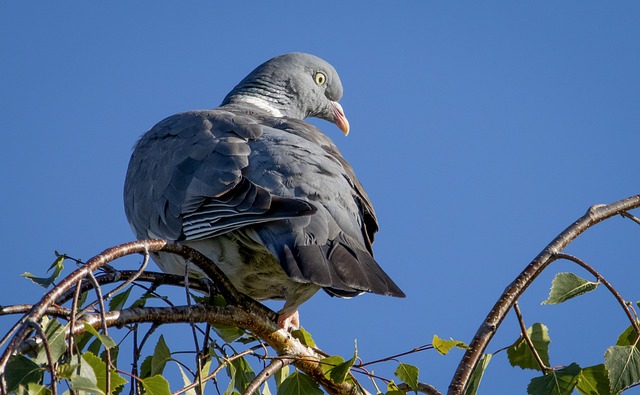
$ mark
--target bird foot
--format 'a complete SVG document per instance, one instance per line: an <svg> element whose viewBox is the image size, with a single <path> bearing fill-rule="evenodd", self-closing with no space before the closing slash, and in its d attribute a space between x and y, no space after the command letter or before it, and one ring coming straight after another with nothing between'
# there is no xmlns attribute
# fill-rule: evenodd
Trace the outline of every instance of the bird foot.
<svg viewBox="0 0 640 395"><path fill-rule="evenodd" d="M279 327L287 331L298 330L300 325L299 318L299 314L297 309L292 313L286 313L284 309L277 313L278 315L277 322Z"/></svg>

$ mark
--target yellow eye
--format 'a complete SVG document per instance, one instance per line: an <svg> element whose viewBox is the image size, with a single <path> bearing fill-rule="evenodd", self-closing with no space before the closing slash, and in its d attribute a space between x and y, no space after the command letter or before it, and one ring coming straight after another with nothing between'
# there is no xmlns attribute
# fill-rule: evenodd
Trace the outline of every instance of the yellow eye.
<svg viewBox="0 0 640 395"><path fill-rule="evenodd" d="M325 74L321 72L317 72L314 76L315 83L319 86L322 86L326 83L327 79L326 75Z"/></svg>

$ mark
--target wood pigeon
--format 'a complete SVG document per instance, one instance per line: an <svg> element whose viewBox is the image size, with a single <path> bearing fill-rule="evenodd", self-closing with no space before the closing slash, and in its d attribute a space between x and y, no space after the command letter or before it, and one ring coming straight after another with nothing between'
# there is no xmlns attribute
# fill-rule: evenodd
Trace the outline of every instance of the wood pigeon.
<svg viewBox="0 0 640 395"><path fill-rule="evenodd" d="M337 72L330 64L315 56L303 53L289 53L272 59L257 67L228 94L219 108L179 113L162 120L142 136L135 146L129 163L124 189L125 213L138 239L158 238L180 242L202 252L216 263L239 291L257 300L285 299L284 308L279 312L278 323L282 328L296 328L299 324L297 308L321 288L331 295L350 298L365 292L402 297L406 296L373 259L372 244L378 225L372 205L354 172L331 140L316 127L303 120L308 117L317 117L335 124L347 135L350 125L339 102L344 90ZM153 256L160 269L169 273L184 275L186 262L176 255L159 253ZM204 275L194 264L187 269L191 275Z"/></svg>

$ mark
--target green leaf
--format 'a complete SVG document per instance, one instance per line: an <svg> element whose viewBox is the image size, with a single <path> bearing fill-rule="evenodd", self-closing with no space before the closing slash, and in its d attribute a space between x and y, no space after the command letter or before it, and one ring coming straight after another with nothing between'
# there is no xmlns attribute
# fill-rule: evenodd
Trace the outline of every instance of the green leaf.
<svg viewBox="0 0 640 395"><path fill-rule="evenodd" d="M251 381L255 378L255 374L253 370L249 364L243 356L239 358L233 359L227 367L227 371L229 375L232 379L234 386L238 391L243 392Z"/></svg>
<svg viewBox="0 0 640 395"><path fill-rule="evenodd" d="M208 304L212 305L213 306L223 307L228 305L227 301L225 300L224 296L223 296L219 294L216 294L209 298L209 300Z"/></svg>
<svg viewBox="0 0 640 395"><path fill-rule="evenodd" d="M149 294L147 294L145 293L133 302L130 306L130 308L140 308L145 307L147 299L151 298L153 297Z"/></svg>
<svg viewBox="0 0 640 395"><path fill-rule="evenodd" d="M176 360L176 364L180 371L183 382L185 387L191 385L192 383L191 379L187 375L184 371L181 365ZM211 357L207 359L202 368L200 372L200 376L203 377L207 376L209 374L212 361ZM198 392L196 391L198 387L194 387L186 391L185 394L190 395L197 395ZM207 382L202 382L202 393L205 393L204 389L205 390Z"/></svg>
<svg viewBox="0 0 640 395"><path fill-rule="evenodd" d="M87 352L82 355L84 361L91 366L95 374L97 382L97 387L106 393L106 363L100 358L89 352ZM110 393L113 394L117 388L129 382L121 376L112 368L110 371Z"/></svg>
<svg viewBox="0 0 640 395"><path fill-rule="evenodd" d="M609 373L610 387L611 392L615 394L632 384L636 383L640 381L640 351L637 347L629 346L615 346L608 348L605 354L605 365L606 369Z"/></svg>
<svg viewBox="0 0 640 395"><path fill-rule="evenodd" d="M384 395L406 395L406 392L399 389L392 379L387 385L387 391Z"/></svg>
<svg viewBox="0 0 640 395"><path fill-rule="evenodd" d="M66 362L68 363L61 364L58 366L57 371L58 379L70 379L74 374L75 376L76 372L78 365L70 362ZM77 361L77 355L73 355L73 362Z"/></svg>
<svg viewBox="0 0 640 395"><path fill-rule="evenodd" d="M467 349L468 347L464 342L456 340L450 338L450 340L445 340L440 338L434 334L432 344L440 354L445 355L453 348L456 347L462 349Z"/></svg>
<svg viewBox="0 0 640 395"><path fill-rule="evenodd" d="M39 383L43 378L43 369L37 364L23 355L17 354L10 359L5 370L5 378L7 385L7 389L9 393L16 391L19 385L27 385L30 383Z"/></svg>
<svg viewBox="0 0 640 395"><path fill-rule="evenodd" d="M294 372L285 379L278 389L277 395L323 395L323 392L315 381L306 375L300 372Z"/></svg>
<svg viewBox="0 0 640 395"><path fill-rule="evenodd" d="M345 361L343 357L337 355L335 356L331 356L324 358L319 361L322 369L325 376L326 377L330 379L330 374L331 370L335 368L335 367L344 363Z"/></svg>
<svg viewBox="0 0 640 395"><path fill-rule="evenodd" d="M246 331L237 327L228 325L215 324L211 326L214 330L223 341L227 343L230 343L238 339L244 335Z"/></svg>
<svg viewBox="0 0 640 395"><path fill-rule="evenodd" d="M274 376L276 384L276 389L279 389L281 385L286 379L289 375L289 365L286 365L275 373Z"/></svg>
<svg viewBox="0 0 640 395"><path fill-rule="evenodd" d="M596 289L598 285L598 283L585 280L578 276L572 273L558 273L553 279L550 293L548 299L542 302L542 304L558 304L578 296L592 291Z"/></svg>
<svg viewBox="0 0 640 395"><path fill-rule="evenodd" d="M478 364L472 373L469 382L465 395L475 395L478 390L484 373L492 357L492 354L484 354L481 358Z"/></svg>
<svg viewBox="0 0 640 395"><path fill-rule="evenodd" d="M48 270L54 269L52 274L48 277L39 277L35 275L28 272L22 273L21 276L26 278L30 280L36 284L46 288L53 284L60 274L64 267L62 262L66 259L66 255L59 255L51 266Z"/></svg>
<svg viewBox="0 0 640 395"><path fill-rule="evenodd" d="M169 384L160 374L140 380L144 388L146 395L171 395Z"/></svg>
<svg viewBox="0 0 640 395"><path fill-rule="evenodd" d="M311 334L301 327L300 329L292 331L291 333L294 338L296 338L301 341L301 343L309 347L313 348L317 348L316 344L311 335Z"/></svg>
<svg viewBox="0 0 640 395"><path fill-rule="evenodd" d="M354 364L356 360L356 356L340 365L336 366L330 373L330 377L332 381L339 384L345 381L349 375L351 368Z"/></svg>
<svg viewBox="0 0 640 395"><path fill-rule="evenodd" d="M79 296L77 304L77 311L80 311L82 308L88 297L89 291L83 291Z"/></svg>
<svg viewBox="0 0 640 395"><path fill-rule="evenodd" d="M152 356L147 356L143 361L140 367L140 377L144 378L151 377L151 368Z"/></svg>
<svg viewBox="0 0 640 395"><path fill-rule="evenodd" d="M264 382L263 388L261 394L262 395L272 395L269 387L268 382Z"/></svg>
<svg viewBox="0 0 640 395"><path fill-rule="evenodd" d="M178 369L179 368L183 383L184 386L186 387L192 384L192 383L191 379L187 376L184 370L180 364L177 364ZM183 393L187 395L197 395L196 388L192 388Z"/></svg>
<svg viewBox="0 0 640 395"><path fill-rule="evenodd" d="M527 369L542 370L537 362L533 353L523 337L522 337L507 349L507 353L509 361L512 366L517 366L523 369ZM533 345L545 366L550 366L548 351L550 340L548 333L548 328L544 325L540 323L534 323L527 331L528 336L532 341Z"/></svg>
<svg viewBox="0 0 640 395"><path fill-rule="evenodd" d="M84 332L74 337L74 348L76 348L76 350L83 350L90 340L94 338L92 334L87 332Z"/></svg>
<svg viewBox="0 0 640 395"><path fill-rule="evenodd" d="M145 293L139 298L133 302L130 306L130 308L140 308L145 307L147 300L152 299L160 299L166 302L168 301L168 297L166 296L160 296L149 293Z"/></svg>
<svg viewBox="0 0 640 395"><path fill-rule="evenodd" d="M86 332L84 333L88 333L91 338L91 339L95 339L88 346L86 351L93 353L95 355L99 354L102 346L101 340L96 338L90 333Z"/></svg>
<svg viewBox="0 0 640 395"><path fill-rule="evenodd" d="M116 346L116 344L113 340L112 338L107 335L101 334L94 328L89 324L85 322L84 325L85 331L90 333L94 335L100 342L105 348L110 349Z"/></svg>
<svg viewBox="0 0 640 395"><path fill-rule="evenodd" d="M104 393L91 378L78 375L76 375L71 378L71 388L76 391L81 391L86 392L92 394L104 395Z"/></svg>
<svg viewBox="0 0 640 395"><path fill-rule="evenodd" d="M394 373L396 377L397 377L403 382L407 384L412 390L417 391L418 389L418 379L419 369L412 365L401 363L400 362L397 368Z"/></svg>
<svg viewBox="0 0 640 395"><path fill-rule="evenodd" d="M227 375L229 376L230 380L226 389L223 395L233 395L237 392L235 390L236 384L235 379L236 381L236 371L235 367L231 364L229 363L226 367Z"/></svg>
<svg viewBox="0 0 640 395"><path fill-rule="evenodd" d="M19 395L51 395L51 390L44 386L36 383L29 383L26 387L21 385L16 393Z"/></svg>
<svg viewBox="0 0 640 395"><path fill-rule="evenodd" d="M78 361L80 365L76 365L76 368L72 371L70 381L74 390L77 385L77 389L83 391L92 393L97 390L99 393L103 393L103 390L98 387L98 381L96 373L91 365L83 358Z"/></svg>
<svg viewBox="0 0 640 395"><path fill-rule="evenodd" d="M164 339L163 335L161 335L155 347L153 355L151 361L151 371L150 375L153 376L162 374L166 365L168 361L172 360L170 351Z"/></svg>
<svg viewBox="0 0 640 395"><path fill-rule="evenodd" d="M57 362L60 357L66 352L67 348L65 327L56 319L50 319L44 316L42 320L42 325L45 329L45 333L53 361L53 362ZM44 345L42 345L39 350L35 362L39 364L44 364L48 362L48 359Z"/></svg>
<svg viewBox="0 0 640 395"><path fill-rule="evenodd" d="M108 350L104 350L100 353L99 357L106 363L107 359L107 351L109 354L110 358L114 364L117 362L120 349L118 346L114 348Z"/></svg>
<svg viewBox="0 0 640 395"><path fill-rule="evenodd" d="M583 368L578 377L578 381L576 388L579 393L583 395L611 395L608 373L604 364L600 364L593 366Z"/></svg>
<svg viewBox="0 0 640 395"><path fill-rule="evenodd" d="M212 360L213 358L207 357L205 362L202 366L200 373L200 377L204 377L208 375L210 371ZM192 383L191 379L187 375L184 371L181 365L176 360L176 364L180 371L183 382L185 387L191 385ZM195 387L186 391L185 394L190 395L197 395L198 392L195 390L199 387ZM202 388L200 392L205 393L204 389L205 390L207 382L206 381L202 383Z"/></svg>
<svg viewBox="0 0 640 395"><path fill-rule="evenodd" d="M190 296L196 303L197 304L208 305L212 305L212 301L211 303L212 298L210 296L206 295L199 295L193 292L189 292Z"/></svg>
<svg viewBox="0 0 640 395"><path fill-rule="evenodd" d="M553 370L547 373L546 375L532 379L527 388L527 393L530 395L571 395L578 381L578 377L581 371L579 365L573 363L570 365L558 370Z"/></svg>
<svg viewBox="0 0 640 395"><path fill-rule="evenodd" d="M330 379L334 382L339 384L344 382L347 378L349 374L351 368L355 363L358 356L357 341L354 347L354 352L353 356L350 360L346 361L340 356L331 356L323 359L320 361L325 363L321 366L326 377Z"/></svg>
<svg viewBox="0 0 640 395"><path fill-rule="evenodd" d="M625 331L618 337L616 345L619 346L636 345L637 339L638 337L633 326L631 325L627 327ZM639 325L640 323L640 322L636 321L638 322Z"/></svg>
<svg viewBox="0 0 640 395"><path fill-rule="evenodd" d="M131 286L124 291L113 296L109 302L109 309L110 311L121 310L124 306L130 294L133 287Z"/></svg>

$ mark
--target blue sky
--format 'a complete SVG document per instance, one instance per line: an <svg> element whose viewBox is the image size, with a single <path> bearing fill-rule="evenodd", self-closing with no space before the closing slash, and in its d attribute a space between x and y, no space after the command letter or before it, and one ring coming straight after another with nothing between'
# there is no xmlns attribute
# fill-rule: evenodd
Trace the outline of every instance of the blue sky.
<svg viewBox="0 0 640 395"><path fill-rule="evenodd" d="M353 128L346 139L333 124L314 120L337 144L356 171L375 206L381 228L374 246L377 259L408 295L405 300L368 295L344 301L320 293L301 308L301 321L328 353L350 356L356 338L362 359L373 360L431 342L433 334L468 341L503 289L549 241L594 203L609 203L640 192L637 181L640 113L640 4L628 1L609 3L592 1L459 3L447 2L318 2L238 3L143 1L112 4L89 2L0 2L0 129L4 135L0 163L4 275L0 280L0 305L32 301L43 292L18 276L25 271L43 273L53 260L54 249L86 260L107 247L133 239L122 208L122 187L131 149L138 136L164 117L182 111L216 107L231 88L260 62L289 51L312 52L335 65L346 89L341 102ZM559 306L540 306L555 271L571 271L588 276L569 264L554 264L527 292L520 303L527 323L543 322L550 327L552 365L566 365L575 361L584 366L602 362L604 351L629 324L605 289ZM613 219L586 233L567 249L598 268L629 301L640 300L637 279L639 227L627 220ZM506 389L522 394L533 373L509 368L503 352L493 359L479 392L487 394ZM421 367L421 379L445 391L461 353L444 357L428 352L404 360ZM508 345L517 337L517 323L511 314L489 347L490 352ZM394 365L374 369L389 377ZM12 320L2 319L2 333Z"/></svg>

